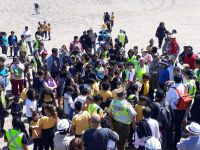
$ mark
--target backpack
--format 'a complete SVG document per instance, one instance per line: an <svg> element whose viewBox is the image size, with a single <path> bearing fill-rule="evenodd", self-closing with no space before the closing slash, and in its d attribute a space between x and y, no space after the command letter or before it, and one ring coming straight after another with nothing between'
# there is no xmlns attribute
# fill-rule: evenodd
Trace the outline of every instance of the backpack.
<svg viewBox="0 0 200 150"><path fill-rule="evenodd" d="M162 125L162 129L164 129L168 128L169 129L172 124L172 114L169 107L171 107L167 104L160 104L160 111L158 116L158 120Z"/></svg>
<svg viewBox="0 0 200 150"><path fill-rule="evenodd" d="M177 93L179 97L179 99L177 105L176 104L177 110L185 110L189 108L192 102L192 96L191 96L188 94L186 86L184 86L184 94L181 94L179 90L177 88L173 87Z"/></svg>

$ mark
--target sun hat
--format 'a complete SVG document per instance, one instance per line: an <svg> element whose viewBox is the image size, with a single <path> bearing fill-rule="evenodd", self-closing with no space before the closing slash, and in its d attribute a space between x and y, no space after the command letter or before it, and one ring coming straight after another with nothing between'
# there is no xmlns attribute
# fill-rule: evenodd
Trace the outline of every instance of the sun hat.
<svg viewBox="0 0 200 150"><path fill-rule="evenodd" d="M191 124L186 126L186 130L187 130L192 133L195 134L196 134L200 135L200 125L198 123L192 122L191 123Z"/></svg>
<svg viewBox="0 0 200 150"><path fill-rule="evenodd" d="M117 94L121 93L125 91L125 87L122 85L120 85L119 88L118 88L114 90L112 91Z"/></svg>
<svg viewBox="0 0 200 150"><path fill-rule="evenodd" d="M145 143L145 148L149 150L161 150L161 145L160 141L156 138L152 136L152 137L149 138Z"/></svg>
<svg viewBox="0 0 200 150"><path fill-rule="evenodd" d="M183 46L186 47L190 47L191 45L192 44L188 41L187 41L183 43Z"/></svg>
<svg viewBox="0 0 200 150"><path fill-rule="evenodd" d="M62 119L58 122L57 127L57 131L62 132L66 131L69 127L69 123L68 120L64 119Z"/></svg>

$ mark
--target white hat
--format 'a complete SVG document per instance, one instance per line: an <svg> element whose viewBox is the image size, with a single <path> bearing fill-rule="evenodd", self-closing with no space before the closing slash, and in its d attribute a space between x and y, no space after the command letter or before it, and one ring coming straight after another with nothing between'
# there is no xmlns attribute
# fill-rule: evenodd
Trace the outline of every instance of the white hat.
<svg viewBox="0 0 200 150"><path fill-rule="evenodd" d="M169 35L168 37L172 39L176 38L177 34L174 33L174 34Z"/></svg>
<svg viewBox="0 0 200 150"><path fill-rule="evenodd" d="M149 149L150 150L161 150L161 145L160 141L156 138L152 136L152 137L147 140L145 144L145 148Z"/></svg>
<svg viewBox="0 0 200 150"><path fill-rule="evenodd" d="M186 129L190 132L194 134L200 134L200 125L198 123L192 122L191 123L191 124L186 126Z"/></svg>
<svg viewBox="0 0 200 150"><path fill-rule="evenodd" d="M187 41L183 43L183 46L186 47L190 47L191 45L192 44L188 41Z"/></svg>
<svg viewBox="0 0 200 150"><path fill-rule="evenodd" d="M64 119L61 119L57 124L57 130L60 131L65 131L69 128L69 124L68 120Z"/></svg>
<svg viewBox="0 0 200 150"><path fill-rule="evenodd" d="M8 57L4 54L1 54L0 57L2 59L5 61L7 58Z"/></svg>

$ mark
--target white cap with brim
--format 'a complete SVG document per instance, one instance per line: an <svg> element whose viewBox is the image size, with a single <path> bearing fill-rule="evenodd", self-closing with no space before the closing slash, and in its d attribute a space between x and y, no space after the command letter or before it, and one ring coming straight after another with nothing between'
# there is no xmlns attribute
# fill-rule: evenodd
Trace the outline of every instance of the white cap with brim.
<svg viewBox="0 0 200 150"><path fill-rule="evenodd" d="M194 134L200 135L200 125L198 123L192 122L191 122L191 124L186 126L186 129L190 132Z"/></svg>
<svg viewBox="0 0 200 150"><path fill-rule="evenodd" d="M61 119L58 123L57 125L57 129L59 132L63 132L67 130L69 127L69 121L65 119Z"/></svg>
<svg viewBox="0 0 200 150"><path fill-rule="evenodd" d="M145 144L145 148L149 149L150 150L161 150L162 148L161 149L161 144L159 140L156 138L152 136L153 137L151 137L147 140Z"/></svg>
<svg viewBox="0 0 200 150"><path fill-rule="evenodd" d="M188 41L187 41L183 43L183 46L186 47L190 47L191 45L192 44Z"/></svg>

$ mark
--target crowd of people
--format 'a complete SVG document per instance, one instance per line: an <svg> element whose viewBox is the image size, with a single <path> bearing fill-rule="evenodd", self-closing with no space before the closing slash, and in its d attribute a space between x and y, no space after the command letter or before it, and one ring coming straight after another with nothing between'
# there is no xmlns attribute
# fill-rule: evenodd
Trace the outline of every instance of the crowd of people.
<svg viewBox="0 0 200 150"><path fill-rule="evenodd" d="M26 150L32 142L34 150L50 149L61 150L122 150L126 149L149 150L196 150L200 149L200 118L197 113L200 113L200 59L193 51L192 45L188 42L181 48L176 39L178 33L174 28L171 32L166 29L164 22L161 22L155 34L158 39L158 45L155 46L153 38L151 38L146 48L139 49L137 45L130 49L124 48L129 41L125 31L121 29L117 38L112 37L111 33L114 27L114 12L110 16L107 11L104 15L102 28L97 35L91 27L79 37L75 35L73 40L69 45L69 50L65 44L60 49L52 48L50 55L44 47L45 43L44 39L48 36L50 41L50 24L38 22L38 29L35 34L36 43L35 41L32 47L32 35L27 25L19 43L13 30L8 39L3 32L0 39L1 43L2 53L0 56L0 92L1 96L0 107L0 132L4 134L4 140L10 150L22 149ZM4 129L4 121L8 111L9 109L12 116L12 128L6 131ZM10 45L10 51L14 53L13 62L8 66L5 65L8 45ZM12 100L5 91L9 81L11 82ZM24 109L29 127L27 132L22 118L23 114ZM32 56L27 56L27 48L29 47Z"/></svg>

